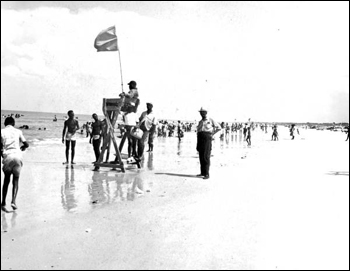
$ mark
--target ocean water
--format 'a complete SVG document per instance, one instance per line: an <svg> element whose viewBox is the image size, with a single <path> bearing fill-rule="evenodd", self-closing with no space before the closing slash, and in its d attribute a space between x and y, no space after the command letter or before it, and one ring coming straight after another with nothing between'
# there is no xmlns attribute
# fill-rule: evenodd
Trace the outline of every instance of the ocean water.
<svg viewBox="0 0 350 271"><path fill-rule="evenodd" d="M61 141L64 122L67 118L67 114L63 113L32 112L30 111L21 111L1 110L2 119L1 124L1 129L4 128L5 117L11 115L20 114L21 118L15 118L15 127L19 128L24 125L28 125L29 129L22 129L24 135L27 141L32 144L44 144L57 143ZM304 140L320 140L326 142L329 140L334 140L334 137L345 137L345 134L339 131L335 132L326 130L303 129L299 128L301 134L297 138ZM236 133L230 133L229 137L225 137L225 140L219 140L219 134L216 135L216 144L219 149L236 148L242 148L246 147L246 142L243 141L241 131ZM270 127L267 134L259 129L261 128L256 128L252 133L252 142L255 146L263 144L271 140L272 131ZM91 115L75 114L81 128L87 122L93 121L92 116ZM288 127L280 126L278 128L280 140L290 140ZM171 140L170 139L158 138L158 144L174 145L174 148L178 149L177 139ZM77 132L77 137L82 139L86 138L86 130ZM99 115L99 119L104 119L104 115ZM185 145L186 139L182 141L182 145ZM56 114L57 121L53 121ZM116 129L117 136L120 129ZM182 153L185 148L182 148ZM194 139L190 141L196 141Z"/></svg>
<svg viewBox="0 0 350 271"><path fill-rule="evenodd" d="M32 112L26 111L19 111L1 110L2 120L1 125L1 129L5 128L4 127L5 116L13 115L14 118L15 114L19 114L22 116L19 118L15 118L15 128L19 128L24 125L28 125L29 129L22 129L24 136L29 144L43 144L56 143L61 140L64 126L64 122L67 118L67 114L61 113ZM75 114L75 117L78 117L80 128L87 122L92 122L92 116L90 115ZM78 137L85 138L86 136L86 132L84 129L83 133L78 132ZM57 121L53 121L56 114ZM99 116L100 120L104 118L104 116Z"/></svg>

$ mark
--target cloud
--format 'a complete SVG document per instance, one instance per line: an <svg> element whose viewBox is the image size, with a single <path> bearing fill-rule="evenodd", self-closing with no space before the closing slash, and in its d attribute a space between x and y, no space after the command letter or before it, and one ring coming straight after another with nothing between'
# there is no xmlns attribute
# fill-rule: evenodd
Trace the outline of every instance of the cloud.
<svg viewBox="0 0 350 271"><path fill-rule="evenodd" d="M4 73L6 75L13 77L18 76L21 72L19 68L17 66L11 65L12 66L7 66L1 69L2 73Z"/></svg>
<svg viewBox="0 0 350 271"><path fill-rule="evenodd" d="M55 104L58 111L66 112L66 105L79 107L81 111L100 108L103 97L116 97L121 91L121 79L118 52L97 52L93 47L94 39L100 31L112 25L116 26L122 64L124 82L134 80L138 82L142 102L151 101L166 115L177 118L178 114L197 118L197 108L211 102L212 112L222 118L227 117L227 110L232 111L232 117L245 115L247 111L256 112L256 116L273 117L262 104L282 104L278 109L287 118L309 115L316 119L320 107L311 112L306 104L295 114L289 113L289 103L306 96L310 101L322 92L320 99L326 102L332 93L332 89L337 83L337 91L348 93L348 84L339 78L349 74L349 44L348 11L338 4L327 5L319 4L317 10L312 4L294 3L284 4L262 3L198 3L175 4L179 11L168 19L151 17L128 11L112 11L102 8L77 9L73 12L66 8L40 8L17 11L1 9L1 37L2 73L8 81L6 87L18 87L18 82L12 82L13 77L30 87L27 91L44 91L42 96L62 102ZM181 101L176 114L172 107L177 101ZM3 89L10 95L11 89Z"/></svg>

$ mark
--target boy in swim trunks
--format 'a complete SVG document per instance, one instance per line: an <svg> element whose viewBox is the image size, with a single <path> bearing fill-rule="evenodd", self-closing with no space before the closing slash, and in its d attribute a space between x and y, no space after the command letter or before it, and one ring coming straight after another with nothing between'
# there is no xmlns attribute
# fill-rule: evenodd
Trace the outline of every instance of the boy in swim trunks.
<svg viewBox="0 0 350 271"><path fill-rule="evenodd" d="M79 125L78 120L74 119L74 114L73 110L69 110L67 114L68 114L69 118L64 122L64 127L62 135L62 143L66 142L66 153L65 151L66 157L66 162L63 164L67 164L69 163L69 159L68 158L69 156L70 144L72 148L71 153L71 164L75 164L74 161L75 152L76 140L76 131L79 130Z"/></svg>
<svg viewBox="0 0 350 271"><path fill-rule="evenodd" d="M17 209L16 200L17 195L19 186L18 184L21 170L23 165L21 152L28 148L29 146L25 139L21 130L14 128L15 120L11 117L7 117L4 124L5 128L1 130L1 156L3 159L3 171L5 175L2 193L2 198L1 209L6 212L10 212L6 208L6 198L10 181L11 175L13 175L13 183L12 198L11 207L15 210ZM20 143L24 144L20 148Z"/></svg>

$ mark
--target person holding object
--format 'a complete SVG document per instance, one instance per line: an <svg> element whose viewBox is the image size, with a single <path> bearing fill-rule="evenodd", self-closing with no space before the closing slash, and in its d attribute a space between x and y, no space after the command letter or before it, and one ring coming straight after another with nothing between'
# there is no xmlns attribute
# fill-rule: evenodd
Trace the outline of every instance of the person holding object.
<svg viewBox="0 0 350 271"><path fill-rule="evenodd" d="M143 112L140 117L139 120L139 124L140 128L143 132L143 134L142 138L138 140L138 159L140 162L143 156L145 145L147 141L150 132L153 127L156 126L157 122L155 116L153 112L153 104L149 103L146 103L147 109L147 111Z"/></svg>

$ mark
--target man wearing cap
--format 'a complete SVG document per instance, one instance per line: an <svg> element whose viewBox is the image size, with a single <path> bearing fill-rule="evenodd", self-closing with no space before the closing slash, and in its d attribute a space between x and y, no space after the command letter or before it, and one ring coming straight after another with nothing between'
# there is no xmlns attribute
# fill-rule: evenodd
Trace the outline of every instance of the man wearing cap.
<svg viewBox="0 0 350 271"><path fill-rule="evenodd" d="M138 140L138 160L142 159L144 151L145 145L147 141L150 131L153 127L153 130L155 125L156 127L157 122L155 116L153 112L153 104L149 103L146 103L147 109L147 111L143 112L139 118L140 128L143 132L143 134L142 138Z"/></svg>
<svg viewBox="0 0 350 271"><path fill-rule="evenodd" d="M128 83L129 87L129 92L126 94L122 93L121 95L120 93L120 97L125 97L131 100L130 101L130 102L135 103L134 110L135 114L137 111L137 109L140 102L139 97L137 86L137 85L136 81L133 81L133 80Z"/></svg>
<svg viewBox="0 0 350 271"><path fill-rule="evenodd" d="M201 173L196 176L200 177L203 176L203 179L209 179L210 157L211 156L212 142L213 135L214 135L221 130L220 125L212 119L207 117L207 110L202 107L199 112L202 118L197 127L197 151L199 152L199 156L201 167Z"/></svg>

